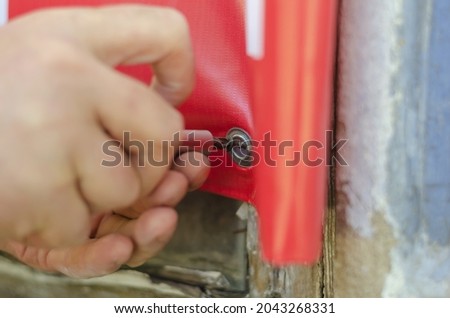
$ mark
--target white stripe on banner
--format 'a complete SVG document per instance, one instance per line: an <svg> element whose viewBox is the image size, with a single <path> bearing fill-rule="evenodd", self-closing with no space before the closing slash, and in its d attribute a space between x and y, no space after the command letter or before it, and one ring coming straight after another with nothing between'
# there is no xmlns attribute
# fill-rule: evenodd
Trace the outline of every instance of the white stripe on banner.
<svg viewBox="0 0 450 318"><path fill-rule="evenodd" d="M8 20L8 4L9 0L0 0L0 26L5 25Z"/></svg>
<svg viewBox="0 0 450 318"><path fill-rule="evenodd" d="M246 0L246 45L247 55L255 59L262 59L264 56L264 49L265 25L264 27L265 19L265 0Z"/></svg>

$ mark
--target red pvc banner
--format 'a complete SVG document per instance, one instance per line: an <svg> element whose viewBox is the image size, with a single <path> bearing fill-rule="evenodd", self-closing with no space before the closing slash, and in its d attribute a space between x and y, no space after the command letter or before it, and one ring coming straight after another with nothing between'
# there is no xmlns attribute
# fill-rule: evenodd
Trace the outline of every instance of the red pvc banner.
<svg viewBox="0 0 450 318"><path fill-rule="evenodd" d="M249 168L241 167L231 161L214 167L203 189L222 195L256 204L259 215L263 254L269 262L278 265L297 263L313 263L320 257L322 232L327 190L326 144L325 133L330 127L330 113L332 105L334 52L336 31L337 0L160 0L37 0L31 1L9 0L9 17L13 18L33 10L49 7L74 6L97 6L122 3L134 3L172 6L184 13L190 25L196 59L196 88L191 96L180 108L184 115L187 129L210 130L215 137L223 137L232 128L241 128L249 133L255 144L255 165ZM150 83L151 71L148 66L126 67L120 70L146 83ZM307 161L295 162L296 153L308 142L313 142L307 155ZM247 20L248 58L246 50L245 8L251 18ZM320 157L324 161L319 164L310 164ZM306 154L300 153L303 160Z"/></svg>

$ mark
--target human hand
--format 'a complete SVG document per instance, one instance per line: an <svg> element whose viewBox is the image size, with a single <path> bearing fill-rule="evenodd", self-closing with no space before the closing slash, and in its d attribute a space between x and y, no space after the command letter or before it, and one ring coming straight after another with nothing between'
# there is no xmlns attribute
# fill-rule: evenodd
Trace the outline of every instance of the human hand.
<svg viewBox="0 0 450 318"><path fill-rule="evenodd" d="M120 214L116 213L98 214L92 217L92 231L91 238L84 243L77 246L61 248L49 248L32 246L12 240L4 242L0 247L21 261L35 268L51 272L59 272L71 277L86 278L104 275L115 271L122 265L136 266L140 265L160 251L170 239L174 231L177 219L177 214L173 208L182 198L188 189L196 188L205 181L207 169L193 166L183 168L181 164L169 171L150 196L143 198ZM185 162L194 160L201 161L206 159L199 153L185 153L177 159ZM123 214L130 215L127 218Z"/></svg>
<svg viewBox="0 0 450 318"><path fill-rule="evenodd" d="M132 166L101 167L101 161L108 158L102 151L103 142L112 139L122 141L124 131L130 132L133 139L141 141L145 148L144 157L149 155L147 140L154 141L151 156L174 158L176 144L165 150L161 145L162 140L172 141L176 132L183 129L183 118L171 105L177 105L188 96L193 86L193 56L186 22L180 14L170 9L141 6L115 6L98 9L61 9L38 12L16 20L0 29L0 143L4 151L0 151L0 248L33 266L78 277L88 277L106 274L126 263L132 266L140 264L160 250L171 236L176 224L176 212L172 209L190 187L198 186L205 180L208 171L205 157L198 153L185 153L178 160L191 156L197 157L197 165L171 166L170 162L164 165L153 166L146 161L144 166L137 165L139 154L122 150L122 155L131 157ZM114 65L152 63L155 76L151 89L115 71ZM141 209L125 210L141 197Z"/></svg>

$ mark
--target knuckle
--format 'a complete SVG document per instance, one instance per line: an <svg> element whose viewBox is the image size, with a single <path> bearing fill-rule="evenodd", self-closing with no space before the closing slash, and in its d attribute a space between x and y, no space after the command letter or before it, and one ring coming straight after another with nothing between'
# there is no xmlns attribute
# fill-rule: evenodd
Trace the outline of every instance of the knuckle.
<svg viewBox="0 0 450 318"><path fill-rule="evenodd" d="M162 140L166 140L170 141L174 140L176 134L183 130L184 128L184 119L180 112L172 108L169 108L169 111L168 118L165 123L163 127L164 131L161 132L161 136Z"/></svg>
<svg viewBox="0 0 450 318"><path fill-rule="evenodd" d="M108 171L111 175L101 181L100 183L96 180L92 180L90 184L86 184L83 190L84 197L86 197L89 205L91 206L91 210L97 210L102 211L106 210L127 208L137 201L141 193L141 183L139 177L128 167L114 167L113 170Z"/></svg>
<svg viewBox="0 0 450 318"><path fill-rule="evenodd" d="M123 98L124 102L123 107L126 107L127 112L134 115L138 115L145 106L148 99L148 92L146 88L139 86L141 85L135 85L135 83L127 82L123 82Z"/></svg>
<svg viewBox="0 0 450 318"><path fill-rule="evenodd" d="M169 8L163 8L160 17L163 24L167 26L165 30L164 36L170 48L183 48L183 50L191 46L190 37L190 29L188 21L184 15L179 11L175 9Z"/></svg>
<svg viewBox="0 0 450 318"><path fill-rule="evenodd" d="M128 207L135 203L140 197L141 193L141 186L139 181L137 177L134 181L130 182L129 183L127 189L124 194L123 196L122 205L123 208Z"/></svg>
<svg viewBox="0 0 450 318"><path fill-rule="evenodd" d="M137 174L133 172L130 168L121 167L116 169L117 173L115 181L115 185L111 185L114 187L108 191L111 194L115 194L116 198L112 204L111 208L116 209L125 208L129 207L136 202L139 198L141 194L141 183L139 178Z"/></svg>
<svg viewBox="0 0 450 318"><path fill-rule="evenodd" d="M149 100L152 104L153 108L154 120L154 125L149 126L149 134L158 140L167 140L169 141L174 139L176 134L183 130L185 125L183 116L178 110L168 103L162 98L152 92L149 93L153 95Z"/></svg>
<svg viewBox="0 0 450 318"><path fill-rule="evenodd" d="M29 20L33 20L34 23L40 22L46 24L44 25L49 25L49 20L55 20L59 21L62 19L66 19L68 14L73 14L73 10L68 10L63 8L59 8L55 7L56 8L49 8L38 10L33 11L28 14L25 18L25 19Z"/></svg>
<svg viewBox="0 0 450 318"><path fill-rule="evenodd" d="M40 33L42 32L47 33L55 30L54 26L59 22L57 21L61 16L61 9L42 9L40 10L36 10L14 20L11 24L18 30L26 30L32 28L36 32Z"/></svg>
<svg viewBox="0 0 450 318"><path fill-rule="evenodd" d="M174 109L172 109L173 111L171 115L172 119L172 128L174 133L179 132L184 129L185 124L184 123L184 118L180 112Z"/></svg>
<svg viewBox="0 0 450 318"><path fill-rule="evenodd" d="M179 34L185 36L189 34L189 24L185 16L179 11L175 9L171 8L165 8L161 10L163 10L163 14L164 18L172 28L173 31L177 34Z"/></svg>
<svg viewBox="0 0 450 318"><path fill-rule="evenodd" d="M36 56L38 66L41 67L44 72L52 74L59 77L63 74L70 74L82 72L86 71L86 66L82 59L73 47L67 44L57 40L49 40L44 44L37 44L42 48L44 45L46 49L43 53Z"/></svg>

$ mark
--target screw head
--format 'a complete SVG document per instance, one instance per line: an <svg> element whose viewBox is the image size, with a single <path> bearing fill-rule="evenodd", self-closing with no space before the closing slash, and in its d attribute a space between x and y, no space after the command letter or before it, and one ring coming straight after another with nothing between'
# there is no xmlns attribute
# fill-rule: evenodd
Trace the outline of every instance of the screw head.
<svg viewBox="0 0 450 318"><path fill-rule="evenodd" d="M231 128L227 133L226 137L228 141L227 147L227 151L231 154L233 161L240 166L248 168L252 165L253 158L252 153L253 150L252 141L249 134L241 128Z"/></svg>

